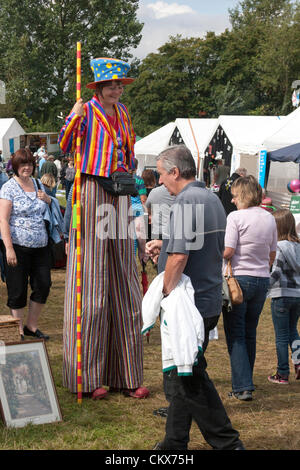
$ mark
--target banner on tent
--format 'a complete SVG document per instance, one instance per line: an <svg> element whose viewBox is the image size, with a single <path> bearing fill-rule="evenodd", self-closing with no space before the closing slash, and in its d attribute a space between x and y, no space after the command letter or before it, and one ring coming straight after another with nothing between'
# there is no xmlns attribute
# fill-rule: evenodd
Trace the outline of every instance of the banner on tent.
<svg viewBox="0 0 300 470"><path fill-rule="evenodd" d="M267 151L264 149L262 149L259 153L259 170L258 181L262 188L266 187L265 186L266 169L267 163Z"/></svg>
<svg viewBox="0 0 300 470"><path fill-rule="evenodd" d="M300 196L298 195L292 195L290 205L290 211L294 214L300 214Z"/></svg>

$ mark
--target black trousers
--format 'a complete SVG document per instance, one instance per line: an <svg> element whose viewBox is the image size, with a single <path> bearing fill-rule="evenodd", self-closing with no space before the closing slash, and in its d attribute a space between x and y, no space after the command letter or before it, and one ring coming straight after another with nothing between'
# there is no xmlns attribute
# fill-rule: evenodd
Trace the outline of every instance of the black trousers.
<svg viewBox="0 0 300 470"><path fill-rule="evenodd" d="M51 264L50 250L48 246L41 248L29 248L13 244L17 259L17 267L7 265L4 246L2 243L2 250L4 247L4 265L8 295L7 306L12 309L20 309L26 307L27 301L28 279L32 290L30 299L35 302L45 304L50 291L51 283L51 272L50 268Z"/></svg>
<svg viewBox="0 0 300 470"><path fill-rule="evenodd" d="M198 359L198 364L193 367L193 376L178 376L176 368L164 374L164 385L166 397L170 403L168 410L166 426L166 434L163 443L163 447L168 450L183 450L187 449L192 421L194 419L198 426L205 440L210 444L213 449L224 450L231 450L240 445L239 434L232 426L218 393L208 375L206 371L207 364L203 354L199 352ZM204 322L207 335L209 335L209 331L217 325L218 316L213 319L207 319Z"/></svg>

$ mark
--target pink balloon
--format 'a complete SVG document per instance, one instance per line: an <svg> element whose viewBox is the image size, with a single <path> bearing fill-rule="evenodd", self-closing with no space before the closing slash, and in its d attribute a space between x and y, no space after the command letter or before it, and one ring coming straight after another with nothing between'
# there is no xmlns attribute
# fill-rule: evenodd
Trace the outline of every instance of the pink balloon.
<svg viewBox="0 0 300 470"><path fill-rule="evenodd" d="M295 193L299 193L300 191L300 181L299 179L295 179L290 182L290 189Z"/></svg>

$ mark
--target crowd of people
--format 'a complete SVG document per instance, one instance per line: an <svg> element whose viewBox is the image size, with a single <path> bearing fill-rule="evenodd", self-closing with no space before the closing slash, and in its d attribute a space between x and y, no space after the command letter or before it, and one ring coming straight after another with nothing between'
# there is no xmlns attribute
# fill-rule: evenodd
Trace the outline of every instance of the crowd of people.
<svg viewBox="0 0 300 470"><path fill-rule="evenodd" d="M82 277L81 324L82 346L81 357L82 391L84 396L99 400L113 393L121 393L134 399L148 398L150 392L143 384L143 322L145 311L138 275L136 253L141 263L153 262L159 275L164 273L162 290L158 294L160 309L166 301L171 304L184 275L192 282L194 304L203 324L203 336L190 371L180 374L175 363L164 371L164 389L167 401L165 438L154 447L160 450L187 450L192 419L196 422L203 436L213 449L245 450L238 431L233 428L216 388L207 373L205 356L210 333L217 325L222 313L231 368L232 396L242 402L252 400L255 389L253 378L256 353L256 334L260 316L267 296L271 298L277 357L277 370L267 378L272 383L287 384L289 379L289 347L291 351L296 379L300 379L299 335L297 325L300 313L300 240L296 232L294 218L288 210L279 210L272 214L261 207L264 192L256 179L243 168L239 168L231 175L219 163L214 182L219 188L217 195L196 178L195 162L188 148L182 145L170 147L158 156L156 169L146 169L138 176L138 162L134 157L135 134L127 108L119 101L125 86L134 80L127 77L129 65L117 59L100 58L90 61L95 80L86 86L95 92L92 99L85 104L80 98L74 105L59 135L59 143L64 154L74 153L77 134L81 139L81 176L80 201L75 197L74 186L75 171L73 158L61 160L48 155L44 145L33 155L28 148L18 150L11 157L7 177L0 190L0 218L1 246L8 297L7 304L13 316L19 319L21 340L28 336L49 340L49 336L38 329L38 321L51 289L50 240L53 236L46 222L46 215L54 211L56 191L59 184L66 190L66 207L63 230L67 251L63 341L63 384L72 393L78 392L77 371L76 231L72 206L81 203L81 267ZM224 304L223 292L224 274L229 261L244 297L240 304ZM24 325L28 279L31 289L26 326ZM187 330L179 314L176 336Z"/></svg>

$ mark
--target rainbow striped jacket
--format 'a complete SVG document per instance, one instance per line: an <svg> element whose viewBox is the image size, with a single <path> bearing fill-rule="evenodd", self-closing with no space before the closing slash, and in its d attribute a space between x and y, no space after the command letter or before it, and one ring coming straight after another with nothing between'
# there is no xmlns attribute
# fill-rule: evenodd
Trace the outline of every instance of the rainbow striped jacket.
<svg viewBox="0 0 300 470"><path fill-rule="evenodd" d="M96 96L91 100L84 104L84 115L82 119L76 113L71 113L66 119L65 124L61 130L58 140L60 146L64 153L74 152L76 145L76 135L81 121L80 131L81 139L81 173L84 173L99 176L108 177L121 166L127 170L133 168L135 135L127 108L123 104L119 103L115 105L115 109L118 121L118 134L110 125L107 119L105 112Z"/></svg>

